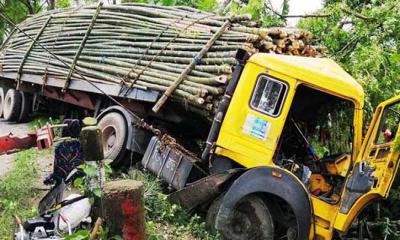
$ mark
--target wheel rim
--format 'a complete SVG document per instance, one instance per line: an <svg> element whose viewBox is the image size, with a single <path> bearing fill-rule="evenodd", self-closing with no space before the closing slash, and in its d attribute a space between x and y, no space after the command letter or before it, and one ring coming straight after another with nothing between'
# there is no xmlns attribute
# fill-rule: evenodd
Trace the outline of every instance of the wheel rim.
<svg viewBox="0 0 400 240"><path fill-rule="evenodd" d="M253 205L254 203L250 201L245 200L245 201L239 203L235 208L232 214L231 222L227 225L227 229L224 232L227 239L263 239L259 230L262 223L262 221L256 211L256 209Z"/></svg>
<svg viewBox="0 0 400 240"><path fill-rule="evenodd" d="M118 134L115 127L111 125L108 126L103 129L103 140L102 138L104 153L107 154L111 152L116 142L117 136Z"/></svg>

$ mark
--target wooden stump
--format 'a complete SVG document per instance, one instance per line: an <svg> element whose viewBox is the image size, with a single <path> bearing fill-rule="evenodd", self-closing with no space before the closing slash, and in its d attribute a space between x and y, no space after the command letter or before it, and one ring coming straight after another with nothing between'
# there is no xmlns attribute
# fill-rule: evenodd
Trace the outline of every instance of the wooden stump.
<svg viewBox="0 0 400 240"><path fill-rule="evenodd" d="M102 199L103 211L103 217L110 231L110 235L120 235L126 240L142 240L146 239L145 230L145 212L143 196L143 186L142 182L131 180L121 180L107 183L105 187Z"/></svg>
<svg viewBox="0 0 400 240"><path fill-rule="evenodd" d="M103 148L102 141L102 131L96 126L88 126L81 129L80 140L81 144L82 144L85 161L102 161L104 158Z"/></svg>

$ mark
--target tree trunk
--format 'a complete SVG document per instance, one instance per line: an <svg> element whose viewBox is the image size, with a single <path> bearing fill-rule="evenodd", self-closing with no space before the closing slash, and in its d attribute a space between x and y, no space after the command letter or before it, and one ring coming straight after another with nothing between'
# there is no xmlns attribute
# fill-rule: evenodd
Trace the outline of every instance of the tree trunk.
<svg viewBox="0 0 400 240"><path fill-rule="evenodd" d="M110 231L110 235L120 235L126 240L142 240L146 239L145 228L145 212L143 196L143 185L141 182L132 180L121 180L107 183L105 187L102 199L103 211L102 215Z"/></svg>

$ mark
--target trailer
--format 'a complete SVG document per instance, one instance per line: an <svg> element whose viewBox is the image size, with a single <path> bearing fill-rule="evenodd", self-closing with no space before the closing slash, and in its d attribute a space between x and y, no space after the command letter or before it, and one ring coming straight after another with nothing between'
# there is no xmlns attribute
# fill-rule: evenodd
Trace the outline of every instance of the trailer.
<svg viewBox="0 0 400 240"><path fill-rule="evenodd" d="M236 63L235 55L238 48L250 53L259 52L272 52L315 57L320 55L319 49L313 45L311 35L305 30L278 28L263 29L247 15L224 17L186 7L166 7L133 3L108 6L100 4L96 6L88 6L64 10L56 10L32 16L17 26L3 44L0 53L0 114L8 121L24 122L41 106L47 107L50 112L60 108L60 103L65 103L80 109L84 114L97 117L104 136L103 142L106 157L112 160L113 166L127 165L131 162L130 158L140 158L144 153L151 136L135 126L137 120L132 119L130 112L136 114L146 122L178 138L187 147L200 154L201 146L197 143L207 138L207 133L226 86L232 77L232 68Z"/></svg>
<svg viewBox="0 0 400 240"><path fill-rule="evenodd" d="M20 33L10 37L4 46L0 72L2 88L6 93L2 99L3 115L9 120L21 121L22 109L31 109L33 104L28 99L48 98L80 106L96 116L103 135L102 142L105 156L112 159L112 166L137 164L161 178L171 192L169 199L191 210L204 211L209 230L218 231L223 239L330 239L347 237L350 227L359 223L355 238L371 238L361 213L366 206L376 200L387 198L398 170L400 149L400 96L391 98L378 106L367 133L363 136L363 119L364 91L360 84L331 59L281 55L277 53L292 55L301 48L296 31L286 35L281 31L256 28L243 17L230 18L215 16L178 6L171 14L172 8L135 4L104 8L107 14L103 15L101 5L64 13L56 11L49 15L40 15L20 25L17 29ZM190 41L206 43L199 46L188 43L185 37L176 46L138 43L136 34L149 34L159 41L164 33L175 41L180 37L169 28L182 29L181 19L197 30L190 31ZM78 18L68 24L68 38L81 39L82 44L54 43L54 27L66 21L70 15ZM96 26L111 31L110 24L118 31L135 35L122 42L101 38L110 34L106 31L96 32ZM160 73L158 68L138 67L140 73L131 74L131 66L153 64L139 56L158 59L159 68L169 69ZM243 37L251 40L253 53L247 44L232 53L232 46L236 47ZM225 78L209 78L208 71L223 71ZM143 24L145 28L122 29L116 23L126 26ZM127 74L129 82L116 80L118 72ZM50 34L40 37L50 21ZM133 64L128 57L121 61L120 56L137 56ZM89 34L92 27L98 39L90 39ZM42 27L29 25L29 21L43 23ZM83 51L86 39L92 51ZM117 18L112 21L106 17L114 16L111 10L116 11ZM229 62L230 72L220 65ZM96 41L104 42L104 49L100 49ZM166 46L170 46L169 50L153 51ZM272 39L268 33L285 39ZM160 26L161 22L167 22L168 29ZM313 46L302 46L304 53ZM149 31L148 27L158 28L157 32ZM237 42L232 45L225 42L233 39ZM127 16L132 16L132 23L126 21ZM80 51L87 54L79 60ZM185 18L196 18L195 23ZM156 78L158 86L151 83ZM45 47L47 41L54 44ZM55 66L52 61L61 61ZM153 23L144 24L143 20Z"/></svg>

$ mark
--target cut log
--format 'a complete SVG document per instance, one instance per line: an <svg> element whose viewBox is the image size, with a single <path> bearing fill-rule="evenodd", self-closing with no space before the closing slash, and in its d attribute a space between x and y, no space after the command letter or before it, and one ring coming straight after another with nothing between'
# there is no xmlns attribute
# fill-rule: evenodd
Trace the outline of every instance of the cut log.
<svg viewBox="0 0 400 240"><path fill-rule="evenodd" d="M109 229L111 236L118 235L122 236L126 240L146 240L145 225L145 212L143 194L143 185L141 182L132 180L121 180L107 183L105 187L102 199L103 212L102 217L106 223L106 224Z"/></svg>

